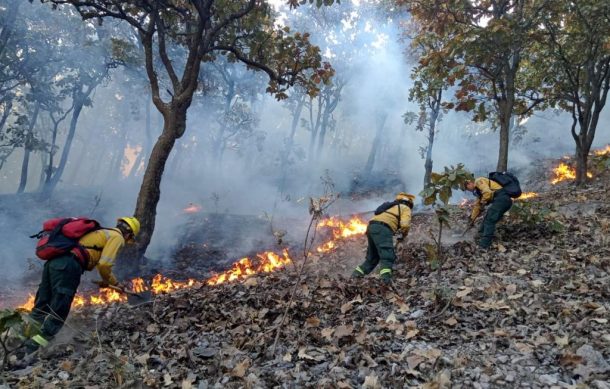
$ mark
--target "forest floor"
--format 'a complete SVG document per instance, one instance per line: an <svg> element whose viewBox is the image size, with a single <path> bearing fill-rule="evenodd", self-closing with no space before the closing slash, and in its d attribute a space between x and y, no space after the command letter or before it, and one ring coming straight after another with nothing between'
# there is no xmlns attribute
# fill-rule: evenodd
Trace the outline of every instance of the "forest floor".
<svg viewBox="0 0 610 389"><path fill-rule="evenodd" d="M53 344L40 352L39 359L32 365L4 373L5 384L11 387L43 388L62 387L104 388L109 387L248 388L269 387L388 388L407 387L440 388L458 387L610 388L610 179L598 176L587 189L578 189L566 183L554 186L526 202L518 202L498 230L499 241L488 251L479 251L470 234L465 240L451 230L446 234L445 261L440 273L432 269L426 255L427 231L436 224L431 214L416 215L412 232L400 251L392 287L384 286L375 274L362 279L349 279L350 272L363 259L367 241L363 235L344 241L334 252L309 258L299 281L297 274L301 261L271 274L255 275L242 282L192 288L156 296L152 303L135 307L123 304L84 308L73 312L69 321ZM465 209L454 208L454 231L461 231Z"/></svg>

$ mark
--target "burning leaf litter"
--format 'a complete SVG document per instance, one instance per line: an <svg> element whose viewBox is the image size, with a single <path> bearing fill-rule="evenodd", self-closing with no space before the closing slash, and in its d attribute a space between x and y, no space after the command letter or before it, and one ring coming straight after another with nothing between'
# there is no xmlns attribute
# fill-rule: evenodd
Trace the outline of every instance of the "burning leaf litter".
<svg viewBox="0 0 610 389"><path fill-rule="evenodd" d="M96 334L83 344L57 344L44 351L40 362L26 373L13 373L6 383L23 387L43 386L54 381L65 387L96 385L100 387L132 386L169 387L280 387L288 382L295 387L425 387L582 387L603 388L610 379L610 303L610 241L610 207L605 199L609 185L574 191L570 187L540 194L535 200L556 209L557 217L566 228L561 232L546 230L543 225L527 226L507 219L499 229L503 242L488 252L479 252L473 242L459 242L447 247L448 260L443 271L442 285L446 285L449 304L437 300L430 286L437 277L427 261L423 243L408 241L396 266L395 288L385 288L373 275L359 281L344 277L362 257L366 239L356 234L340 243L334 251L314 256L300 283L275 354L269 354L274 332L295 282L291 270L252 275L243 283L225 283L213 288L200 284L157 297L152 305L136 307L119 304L82 308L73 319L92 329L91 320L98 323ZM430 215L417 215L415 229L428 226ZM465 211L456 206L452 221L458 228Z"/></svg>
<svg viewBox="0 0 610 389"><path fill-rule="evenodd" d="M167 293L180 289L203 285L218 285L223 283L241 280L258 273L268 273L280 269L293 262L287 249L280 254L270 251L257 254L254 258L243 258L237 261L225 272L215 275L206 280L189 279L185 281L173 280L160 274L154 275L149 288L143 279L139 278L131 280L131 288L136 292L151 290L154 294ZM336 249L337 241L366 233L367 224L357 216L347 220L342 220L337 217L332 217L321 220L318 225L318 229L330 231L332 238L316 248L316 252L322 253ZM100 305L118 302L126 302L127 298L125 294L109 289L101 289L98 294L85 296L76 294L72 308L77 309L89 305ZM30 311L34 305L35 296L30 294L26 302L17 307Z"/></svg>

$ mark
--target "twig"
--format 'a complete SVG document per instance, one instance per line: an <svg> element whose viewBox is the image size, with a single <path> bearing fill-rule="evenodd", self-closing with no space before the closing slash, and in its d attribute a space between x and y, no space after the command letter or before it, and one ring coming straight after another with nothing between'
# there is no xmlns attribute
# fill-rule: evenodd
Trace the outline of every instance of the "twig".
<svg viewBox="0 0 610 389"><path fill-rule="evenodd" d="M453 295L449 300L441 310L441 311L436 314L433 315L426 319L429 321L438 317L442 315L447 309L450 306L454 299Z"/></svg>
<svg viewBox="0 0 610 389"><path fill-rule="evenodd" d="M314 213L310 221L308 229L306 234L304 248L304 259L299 271L287 305L283 313L282 318L280 322L277 327L277 330L273 345L271 350L271 354L274 355L281 332L282 327L287 316L295 295L298 287L306 264L309 257L309 252L307 242L313 223L316 221L316 228L317 226L318 214ZM312 242L313 244L313 238L315 238L315 230L313 235Z"/></svg>

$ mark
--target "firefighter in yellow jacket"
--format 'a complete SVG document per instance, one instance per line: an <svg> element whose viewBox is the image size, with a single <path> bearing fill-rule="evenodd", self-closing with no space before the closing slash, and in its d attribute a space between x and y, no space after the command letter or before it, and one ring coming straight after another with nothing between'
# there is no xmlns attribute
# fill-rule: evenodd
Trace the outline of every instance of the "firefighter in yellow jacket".
<svg viewBox="0 0 610 389"><path fill-rule="evenodd" d="M484 249L490 248L494 236L496 224L512 206L512 199L503 189L501 185L492 179L484 177L479 177L472 181L465 182L465 189L474 193L477 199L470 216L470 221L472 225L480 214L483 208L489 204L491 204L487 212L479 230L480 235L479 246Z"/></svg>
<svg viewBox="0 0 610 389"><path fill-rule="evenodd" d="M134 240L140 229L140 222L135 217L122 217L117 220L116 228L103 228L90 232L79 239L79 244L87 249L89 256L86 270L72 254L63 255L46 262L43 271L43 276L36 295L31 317L41 324L41 334L27 341L25 345L28 352L33 352L41 345L46 345L48 340L55 336L62 327L69 313L74 296L80 283L81 275L85 270L93 271L96 267L102 279L101 286L118 285L118 281L112 271L117 255L126 242L130 242Z"/></svg>
<svg viewBox="0 0 610 389"><path fill-rule="evenodd" d="M392 278L392 270L396 257L394 249L393 236L400 232L399 240L407 236L410 227L411 217L411 213L415 196L407 193L401 192L396 197L395 201L391 203L385 203L376 210L375 215L369 222L366 233L368 242L367 254L365 262L356 268L352 274L353 277L360 278L370 273L380 263L380 276L383 282L390 283Z"/></svg>

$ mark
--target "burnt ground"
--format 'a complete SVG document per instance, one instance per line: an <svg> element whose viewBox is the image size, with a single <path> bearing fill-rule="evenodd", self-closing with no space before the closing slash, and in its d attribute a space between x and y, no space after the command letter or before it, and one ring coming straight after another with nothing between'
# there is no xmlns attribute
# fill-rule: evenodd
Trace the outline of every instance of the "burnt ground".
<svg viewBox="0 0 610 389"><path fill-rule="evenodd" d="M500 240L490 251L480 252L470 237L459 238L465 211L457 208L452 212L454 230L447 233L446 260L439 276L427 259L425 247L434 224L430 214L419 215L397 263L393 287L387 288L373 275L359 281L347 278L353 267L362 260L366 243L364 237L351 238L330 254L310 257L299 282L295 265L268 275L253 276L244 282L194 288L156 297L151 304L135 307L120 304L80 310L71 317L78 336L45 349L35 364L3 375L7 383L14 387L140 387L261 388L273 387L384 388L407 387L440 388L456 387L609 388L610 376L610 206L608 199L610 180L606 177L596 179L586 190L563 185L551 188L522 207L530 216L518 218L515 207L498 230Z"/></svg>

